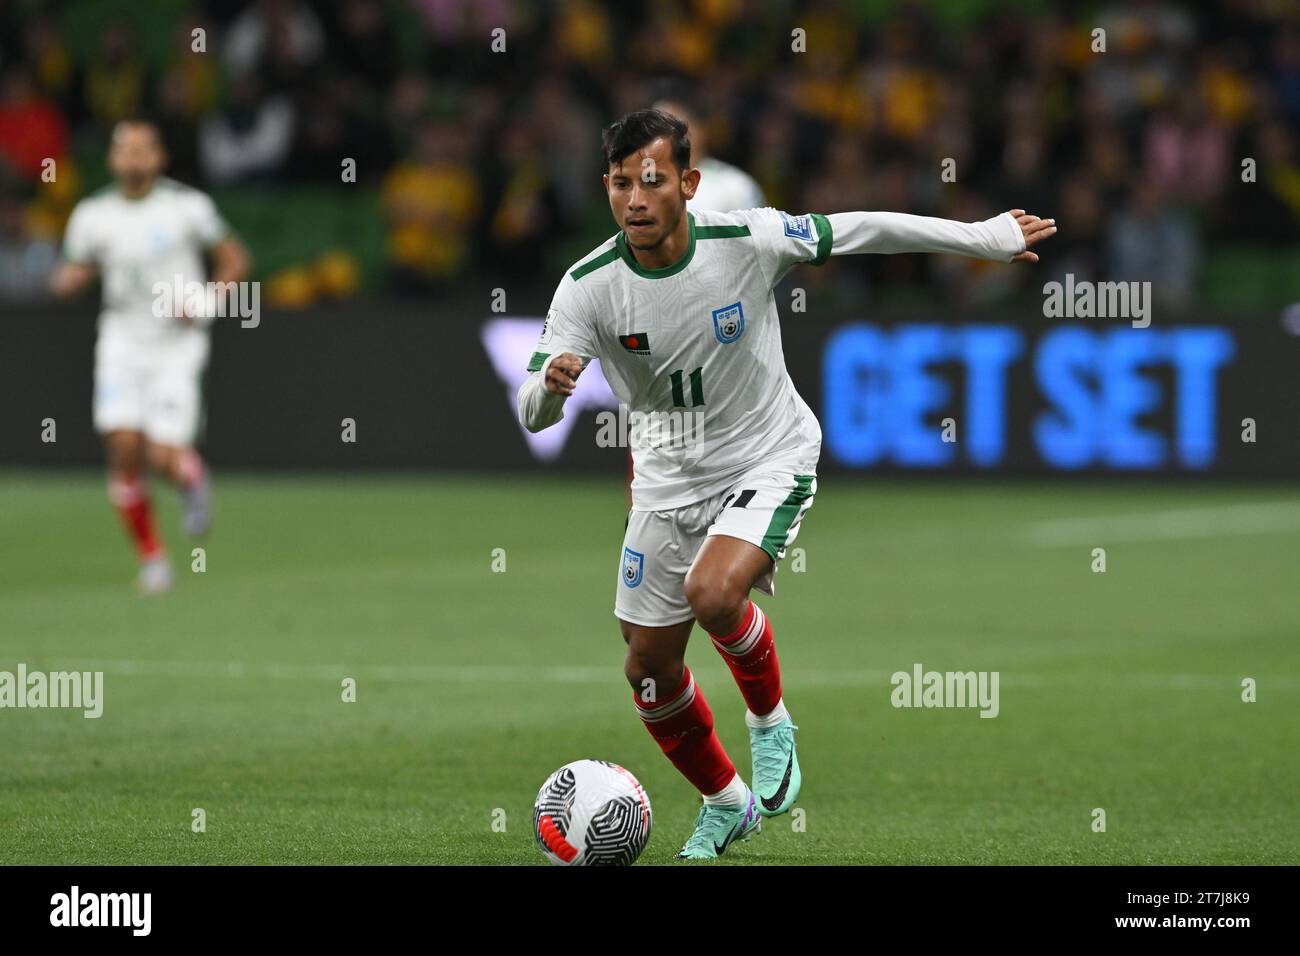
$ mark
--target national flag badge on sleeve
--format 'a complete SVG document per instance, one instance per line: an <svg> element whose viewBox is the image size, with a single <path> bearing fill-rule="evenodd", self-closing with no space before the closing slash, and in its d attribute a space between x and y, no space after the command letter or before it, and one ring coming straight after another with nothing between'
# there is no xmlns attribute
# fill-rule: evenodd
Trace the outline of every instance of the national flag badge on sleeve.
<svg viewBox="0 0 1300 956"><path fill-rule="evenodd" d="M648 338L648 334L643 332L639 332L626 335L619 335L618 338L620 342L627 351L635 354L650 355L650 348Z"/></svg>

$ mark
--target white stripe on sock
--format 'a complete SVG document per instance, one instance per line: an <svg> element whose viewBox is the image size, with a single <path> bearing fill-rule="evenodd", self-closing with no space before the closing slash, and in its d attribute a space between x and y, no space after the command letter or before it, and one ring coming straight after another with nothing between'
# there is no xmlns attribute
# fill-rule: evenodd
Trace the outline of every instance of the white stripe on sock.
<svg viewBox="0 0 1300 956"><path fill-rule="evenodd" d="M748 653L755 645L761 637L764 631L766 621L762 611L757 605L753 605L754 614L749 628L741 639L731 644L725 644L713 637L713 642L718 649L733 656L742 656Z"/></svg>
<svg viewBox="0 0 1300 956"><path fill-rule="evenodd" d="M644 722L658 722L676 714L690 706L694 699L696 692L695 678L692 674L687 685L681 694L660 706L652 708L645 708L638 703L636 707L639 715Z"/></svg>

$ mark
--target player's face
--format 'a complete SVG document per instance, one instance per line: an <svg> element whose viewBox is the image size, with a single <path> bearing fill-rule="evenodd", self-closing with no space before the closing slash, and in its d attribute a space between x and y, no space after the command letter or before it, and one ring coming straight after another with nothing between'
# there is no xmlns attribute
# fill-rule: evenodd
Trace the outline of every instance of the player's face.
<svg viewBox="0 0 1300 956"><path fill-rule="evenodd" d="M677 229L693 188L671 160L671 141L660 136L641 149L626 156L619 165L612 164L604 179L613 215L626 235L629 245L639 250L652 250Z"/></svg>
<svg viewBox="0 0 1300 956"><path fill-rule="evenodd" d="M150 184L161 172L164 160L164 153L155 131L147 125L141 124L120 125L115 129L109 152L109 165L113 175L118 182L129 190L137 190Z"/></svg>

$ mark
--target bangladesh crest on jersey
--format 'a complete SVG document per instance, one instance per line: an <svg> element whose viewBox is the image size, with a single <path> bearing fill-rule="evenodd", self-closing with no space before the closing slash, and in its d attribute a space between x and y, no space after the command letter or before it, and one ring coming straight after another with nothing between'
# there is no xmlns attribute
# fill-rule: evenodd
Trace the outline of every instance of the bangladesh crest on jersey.
<svg viewBox="0 0 1300 956"><path fill-rule="evenodd" d="M737 340L744 332L745 322L742 305L739 301L732 304L712 311L712 315L716 339L723 344L728 344Z"/></svg>

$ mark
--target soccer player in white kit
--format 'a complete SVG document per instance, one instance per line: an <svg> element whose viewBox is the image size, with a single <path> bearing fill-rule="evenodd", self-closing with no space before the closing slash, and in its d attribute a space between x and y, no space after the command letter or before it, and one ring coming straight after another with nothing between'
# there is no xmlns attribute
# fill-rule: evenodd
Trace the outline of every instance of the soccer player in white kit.
<svg viewBox="0 0 1300 956"><path fill-rule="evenodd" d="M789 215L769 207L726 213L685 208L700 182L701 170L689 168L690 146L685 123L656 109L629 113L604 131L605 187L619 232L574 264L559 283L518 398L519 420L533 432L557 422L583 368L596 357L614 393L629 407L635 474L614 607L627 648L624 670L640 717L660 748L703 796L703 805L679 858L713 858L760 828L761 817L784 813L792 807L801 786L791 717L784 704L770 622L749 596L754 587L771 595L773 574L815 497L821 429L785 370L774 288L793 266L847 253L947 252L1003 261L1038 261L1028 247L1056 233L1055 223L1016 209L976 224L885 212ZM752 789L741 779L714 732L712 712L683 659L687 640L696 621L708 632L746 700L752 759Z"/></svg>
<svg viewBox="0 0 1300 956"><path fill-rule="evenodd" d="M50 283L59 297L73 297L101 278L103 302L95 351L93 425L103 437L108 463L108 494L140 556L139 585L146 594L170 589L173 573L154 521L146 476L149 469L175 485L183 494L185 531L196 536L207 532L212 516L211 484L207 467L194 446L201 419L200 379L209 355L209 325L217 312L216 297L244 278L250 266L248 254L206 194L161 176L167 158L158 128L148 121L125 120L114 127L107 161L115 183L77 203L67 226L62 260ZM196 297L183 295L187 283L205 283L203 252L210 252L215 272L201 306Z"/></svg>
<svg viewBox="0 0 1300 956"><path fill-rule="evenodd" d="M655 102L653 108L677 117L692 130L690 164L700 170L701 178L698 187L686 204L691 211L712 210L725 212L766 206L761 188L755 179L743 170L708 155L701 135L698 114L683 101L669 97ZM627 494L629 511L632 505L631 483L635 475L630 448Z"/></svg>

